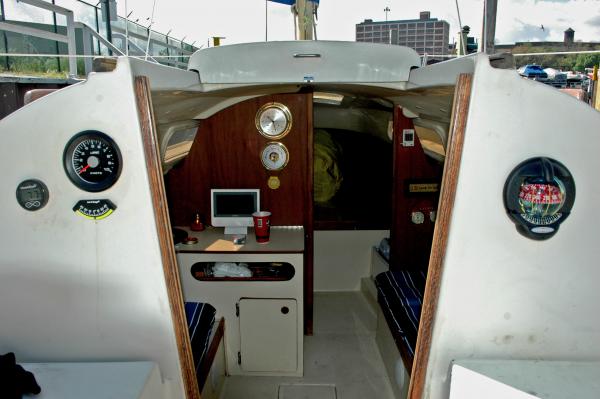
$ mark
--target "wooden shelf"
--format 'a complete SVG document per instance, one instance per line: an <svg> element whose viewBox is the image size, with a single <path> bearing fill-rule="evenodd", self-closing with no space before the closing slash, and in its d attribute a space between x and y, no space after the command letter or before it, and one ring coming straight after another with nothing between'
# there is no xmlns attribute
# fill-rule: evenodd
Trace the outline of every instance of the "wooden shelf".
<svg viewBox="0 0 600 399"><path fill-rule="evenodd" d="M253 229L249 227L245 245L235 245L233 242L233 236L224 234L223 228L208 228L201 232L195 232L186 227L177 227L187 232L188 236L194 237L198 239L197 243L192 245L188 245L181 243L175 246L177 253L303 253L304 249L304 229L300 227L282 227L276 226L271 228L269 243L257 243L255 237Z"/></svg>

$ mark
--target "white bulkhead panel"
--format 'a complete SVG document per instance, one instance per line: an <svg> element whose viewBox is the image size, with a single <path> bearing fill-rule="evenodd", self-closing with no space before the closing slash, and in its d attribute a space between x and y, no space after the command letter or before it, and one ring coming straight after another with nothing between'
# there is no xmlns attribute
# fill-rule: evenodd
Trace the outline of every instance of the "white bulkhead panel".
<svg viewBox="0 0 600 399"><path fill-rule="evenodd" d="M144 360L158 363L162 377L172 385L174 397L183 397L183 385L174 328L165 281L147 173L131 71L127 60L121 58L114 72L91 74L87 81L58 91L33 102L0 121L0 221L0 321L0 353L14 351L19 362L50 362L73 361L87 362ZM86 130L101 131L113 139L122 153L122 171L117 182L105 191L93 193L80 190L68 178L63 165L63 154L66 144L75 134ZM15 195L17 185L25 179L37 179L45 183L50 193L46 207L36 211L27 211L18 205ZM113 214L102 220L88 220L71 210L79 200L108 199L117 206Z"/></svg>
<svg viewBox="0 0 600 399"><path fill-rule="evenodd" d="M590 107L548 86L519 77L514 70L493 69L484 57L479 57L474 76L456 197L451 222L427 372L424 398L448 398L450 362L454 359L594 360L600 359L600 319L598 315L600 270L598 237L600 189L599 125L600 114ZM520 235L506 213L503 201L504 184L513 168L526 159L540 156L552 158L567 166L574 178L577 192L572 212L553 237L545 241L535 241Z"/></svg>
<svg viewBox="0 0 600 399"><path fill-rule="evenodd" d="M244 371L255 372L294 372L298 369L297 336L297 304L295 299L262 299L244 298L239 301L239 313L241 348L240 360L241 367Z"/></svg>

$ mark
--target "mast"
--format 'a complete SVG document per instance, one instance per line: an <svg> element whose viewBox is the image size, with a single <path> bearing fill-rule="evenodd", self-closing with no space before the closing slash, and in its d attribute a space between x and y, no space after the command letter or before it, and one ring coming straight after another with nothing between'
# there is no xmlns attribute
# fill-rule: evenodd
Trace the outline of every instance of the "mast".
<svg viewBox="0 0 600 399"><path fill-rule="evenodd" d="M483 47L482 51L488 54L494 53L495 49L494 43L495 37L496 20L497 10L497 0L484 0L484 8L482 40L481 39Z"/></svg>
<svg viewBox="0 0 600 399"><path fill-rule="evenodd" d="M316 7L315 2L310 0L297 0L295 6L295 17L297 21L296 28L297 26L297 36L298 40L314 40L314 28L315 30L314 18Z"/></svg>

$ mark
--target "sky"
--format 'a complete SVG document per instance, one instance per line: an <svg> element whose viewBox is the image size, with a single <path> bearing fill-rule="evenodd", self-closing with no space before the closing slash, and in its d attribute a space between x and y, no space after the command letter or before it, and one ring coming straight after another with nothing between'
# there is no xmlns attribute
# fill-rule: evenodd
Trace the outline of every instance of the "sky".
<svg viewBox="0 0 600 399"><path fill-rule="evenodd" d="M198 0L156 0L153 29L163 33L171 31L170 36L190 42L196 41L196 46L207 43L208 37L223 36L222 44L232 44L265 40L265 0L222 0L218 1ZM563 41L563 31L570 27L575 30L575 40L600 42L600 0L498 0L496 43L513 43L517 41ZM423 0L419 1L381 0L321 0L318 10L317 35L318 40L355 40L355 25L367 18L382 22L386 17L384 8L389 7L388 20L417 19L420 11L431 11L431 17L450 22L451 42L459 27L455 0ZM289 6L268 1L268 40L294 40L294 22ZM458 0L462 25L470 25L472 34L480 36L483 11L483 0ZM130 19L144 21L152 15L153 0L117 0L119 15L126 15L125 8L132 13Z"/></svg>

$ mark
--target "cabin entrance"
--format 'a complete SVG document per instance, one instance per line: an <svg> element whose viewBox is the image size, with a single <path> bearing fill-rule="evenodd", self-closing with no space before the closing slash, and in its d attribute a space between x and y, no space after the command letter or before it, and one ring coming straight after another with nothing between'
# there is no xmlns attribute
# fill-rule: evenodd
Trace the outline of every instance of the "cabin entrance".
<svg viewBox="0 0 600 399"><path fill-rule="evenodd" d="M190 244L177 244L176 250L185 301L213 305L216 318L225 320L224 348L212 351L223 359L206 375L209 398L224 389L226 397L247 397L249 385L261 392L291 383L306 384L329 383L347 398L360 391L362 396L406 397L418 336L419 314L404 321L413 329L398 325L395 314L381 307L402 307L385 296L386 282L401 277L408 280L415 298L397 298L416 302L410 311L418 313L422 305L444 167L449 120L429 118L425 111L415 115L415 107L434 101L437 114L443 102L449 118L455 87L413 93L391 100L374 92L305 89L295 93L280 93L258 96L227 107L200 121L187 157L168 170L165 181L171 223L199 241ZM209 226L211 216L210 189L260 189L260 209L271 211L271 241L266 247L255 243L251 234L242 245L232 245L232 238ZM293 276L282 280L244 276L215 277L214 271L228 263L252 272L255 261L278 266L283 260L293 267ZM271 137L260 130L261 110L274 105L284 107L291 116L285 133ZM261 154L274 144L286 159L279 165L271 165ZM284 357L259 356L255 349L277 342L284 346L274 351ZM362 375L358 382L346 377L336 380L339 370ZM192 231L191 226L199 219L205 231ZM230 374L222 387L218 374ZM367 391L352 389L361 381ZM368 379L382 382L373 386L366 383ZM386 289L397 290L399 285L392 284Z"/></svg>

